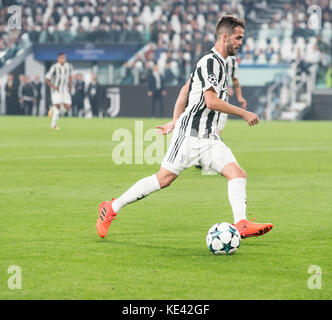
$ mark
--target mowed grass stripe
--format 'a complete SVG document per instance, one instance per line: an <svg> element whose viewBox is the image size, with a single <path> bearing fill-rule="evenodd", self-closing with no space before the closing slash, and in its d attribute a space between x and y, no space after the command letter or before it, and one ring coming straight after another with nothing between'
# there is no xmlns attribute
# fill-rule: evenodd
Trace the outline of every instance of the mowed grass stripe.
<svg viewBox="0 0 332 320"><path fill-rule="evenodd" d="M139 179L158 171L159 165L115 165L110 157L113 132L118 128L125 128L133 132L135 119L61 119L59 132L49 131L49 119L39 118L1 117L0 144L13 146L0 148L0 158L17 158L21 160L0 161L0 299L331 299L331 271L332 264L330 252L332 238L331 227L332 157L330 135L332 124L328 122L262 122L256 127L248 127L244 121L229 121L223 134L224 142L231 147L239 162L248 173L248 219L256 217L259 222L272 222L275 228L263 237L243 240L238 252L232 256L213 256L205 246L205 233L215 223L224 221L233 222L227 195L227 183L221 176L204 176L195 168L188 169L169 187L123 209L111 226L110 233L106 239L99 239L95 229L99 203L118 196ZM22 290L9 290L7 283L10 276L7 271L10 265L19 265L22 270ZM309 290L308 283L310 265L319 265L322 270L322 290ZM145 131L163 123L164 119L144 119ZM44 144L50 148L53 143L56 154L45 154Z"/></svg>

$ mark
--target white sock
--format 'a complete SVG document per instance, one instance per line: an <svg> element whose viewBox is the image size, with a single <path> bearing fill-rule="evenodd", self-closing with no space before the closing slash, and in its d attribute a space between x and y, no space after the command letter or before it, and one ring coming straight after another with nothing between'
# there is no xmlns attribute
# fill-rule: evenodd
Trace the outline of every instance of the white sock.
<svg viewBox="0 0 332 320"><path fill-rule="evenodd" d="M236 223L241 220L243 219L247 219L246 216L246 207L247 203L246 196L246 184L247 180L244 178L234 178L236 179L229 180L228 183L228 195L230 203L232 208L234 219L234 223Z"/></svg>
<svg viewBox="0 0 332 320"><path fill-rule="evenodd" d="M56 107L54 105L53 109L52 120L51 125L52 127L56 127L57 125L57 123L59 118L60 110Z"/></svg>
<svg viewBox="0 0 332 320"><path fill-rule="evenodd" d="M151 176L142 179L137 182L129 189L122 195L112 203L112 207L115 212L118 213L121 208L128 204L142 199L151 193L157 191L161 189L159 182L155 174Z"/></svg>

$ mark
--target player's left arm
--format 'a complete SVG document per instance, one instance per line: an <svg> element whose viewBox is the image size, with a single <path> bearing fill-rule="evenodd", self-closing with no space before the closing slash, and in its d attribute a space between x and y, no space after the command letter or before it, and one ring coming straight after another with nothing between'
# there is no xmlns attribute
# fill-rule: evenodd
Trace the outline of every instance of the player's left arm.
<svg viewBox="0 0 332 320"><path fill-rule="evenodd" d="M162 126L157 126L158 129L161 129L156 132L159 134L167 134L171 132L174 128L176 122L182 113L184 112L188 98L189 92L189 88L191 80L190 78L185 85L181 89L175 104L173 113L173 117L172 121L169 122Z"/></svg>
<svg viewBox="0 0 332 320"><path fill-rule="evenodd" d="M242 118L251 126L258 124L259 120L257 115L253 113L233 105L229 104L228 102L224 101L218 97L218 95L214 89L212 85L206 90L204 92L204 97L206 105L207 108L213 110L225 113L239 116Z"/></svg>
<svg viewBox="0 0 332 320"><path fill-rule="evenodd" d="M68 84L69 93L71 93L72 89L72 73L73 67L71 64L69 68Z"/></svg>
<svg viewBox="0 0 332 320"><path fill-rule="evenodd" d="M72 90L72 76L69 76L68 83L69 88L69 92L73 91Z"/></svg>
<svg viewBox="0 0 332 320"><path fill-rule="evenodd" d="M243 98L242 93L241 87L238 78L232 77L233 88L236 94L237 98L243 109L246 109L247 105L247 101Z"/></svg>

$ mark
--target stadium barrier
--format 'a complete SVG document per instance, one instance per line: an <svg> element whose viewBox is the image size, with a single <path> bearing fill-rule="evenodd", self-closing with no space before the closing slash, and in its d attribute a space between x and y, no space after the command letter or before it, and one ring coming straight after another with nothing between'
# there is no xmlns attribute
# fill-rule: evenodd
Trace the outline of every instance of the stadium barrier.
<svg viewBox="0 0 332 320"><path fill-rule="evenodd" d="M148 90L147 86L110 86L104 85L100 87L98 100L100 109L112 117L152 117L151 99L147 94ZM164 109L163 116L170 118L173 114L174 105L180 90L182 86L173 86L171 87L166 87L167 94L164 98ZM243 87L242 90L243 96L247 99L248 105L248 110L255 111L259 105L259 97L255 94L262 87ZM236 97L232 96L230 99L230 103L238 105ZM159 104L156 107L156 117L160 116Z"/></svg>
<svg viewBox="0 0 332 320"><path fill-rule="evenodd" d="M326 89L324 90L318 90L314 92L313 91L312 99L312 103L304 118L306 120L332 120L332 90L330 89Z"/></svg>
<svg viewBox="0 0 332 320"><path fill-rule="evenodd" d="M104 116L117 117L129 117L140 118L146 117L148 118L153 116L152 111L151 98L147 95L148 87L144 85L138 86L125 86L103 85L99 85L98 90L98 98L97 98L99 110ZM163 115L161 117L160 112L159 105L156 106L156 117L160 117L171 118L173 114L174 105L182 86L169 86L165 88L167 94L163 97L164 101ZM262 91L264 91L264 87L242 87L242 93L247 101L247 107L249 111L257 112L265 107L261 103ZM7 107L6 114L15 115L23 114L17 102L17 106L10 108ZM50 94L50 90L46 88L46 109L47 111L51 104ZM235 105L239 105L235 96L231 96L229 102ZM89 110L89 105L85 105L85 110ZM84 102L88 102L87 97Z"/></svg>

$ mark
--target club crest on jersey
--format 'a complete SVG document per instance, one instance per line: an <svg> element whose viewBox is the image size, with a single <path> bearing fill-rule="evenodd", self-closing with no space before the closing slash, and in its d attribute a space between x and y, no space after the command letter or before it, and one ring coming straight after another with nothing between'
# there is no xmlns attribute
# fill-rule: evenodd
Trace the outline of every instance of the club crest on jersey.
<svg viewBox="0 0 332 320"><path fill-rule="evenodd" d="M218 82L217 84L217 79L215 75L213 74L209 74L208 76L208 80L213 86L217 86Z"/></svg>

